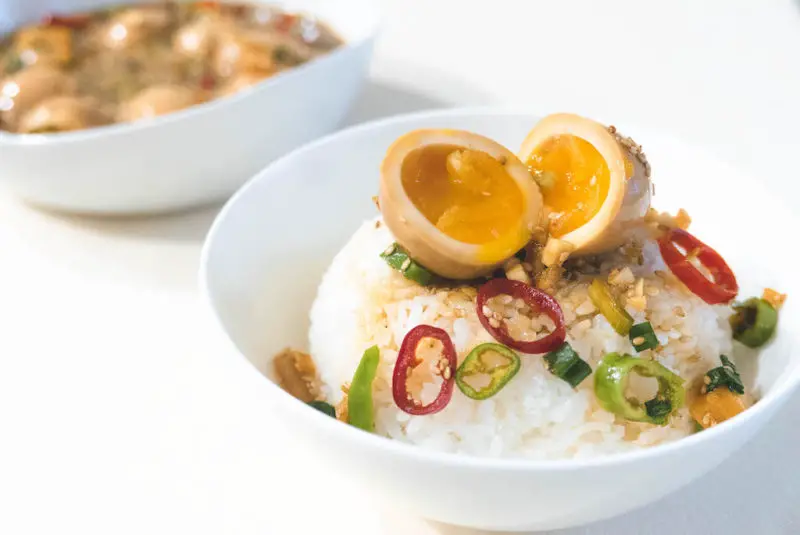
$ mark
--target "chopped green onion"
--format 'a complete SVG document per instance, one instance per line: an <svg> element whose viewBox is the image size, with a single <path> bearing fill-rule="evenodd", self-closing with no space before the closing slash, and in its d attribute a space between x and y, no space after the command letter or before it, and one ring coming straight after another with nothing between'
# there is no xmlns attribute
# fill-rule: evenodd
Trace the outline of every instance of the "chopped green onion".
<svg viewBox="0 0 800 535"><path fill-rule="evenodd" d="M569 343L564 342L559 348L547 354L543 357L550 371L555 375L568 383L574 388L592 373L591 367L573 350Z"/></svg>
<svg viewBox="0 0 800 535"><path fill-rule="evenodd" d="M502 345L494 343L484 343L473 348L456 371L455 378L456 385L467 397L477 400L484 400L498 393L519 371L521 364L519 356L512 350ZM488 385L478 389L467 383L466 378L476 375L488 375L490 380ZM493 353L501 358L502 363L490 363L483 357L489 353Z"/></svg>
<svg viewBox="0 0 800 535"><path fill-rule="evenodd" d="M629 420L664 425L667 421L669 415L683 406L685 395L683 380L658 362L635 357L625 354L611 353L604 356L595 374L595 395L604 409ZM655 398L643 404L636 400L628 398L625 393L630 374L634 372L645 377L652 377L658 380L658 392Z"/></svg>
<svg viewBox="0 0 800 535"><path fill-rule="evenodd" d="M699 432L704 430L704 427L699 423L695 420L694 423L694 429L695 433Z"/></svg>
<svg viewBox="0 0 800 535"><path fill-rule="evenodd" d="M707 380L704 379L705 385L705 393L710 392L720 387L727 387L731 392L742 395L746 392L741 378L734 365L725 355L721 355L722 366L717 367L710 370L706 373Z"/></svg>
<svg viewBox="0 0 800 535"><path fill-rule="evenodd" d="M659 344L658 340L650 323L648 322L644 322L632 326L629 333L630 340L637 352L656 348Z"/></svg>
<svg viewBox="0 0 800 535"><path fill-rule="evenodd" d="M758 298L751 298L741 304L733 306L735 313L729 319L733 332L733 338L751 348L756 348L765 344L772 336L776 329L778 318L777 310L766 300Z"/></svg>
<svg viewBox="0 0 800 535"><path fill-rule="evenodd" d="M435 278L434 274L411 258L405 249L395 242L380 255L387 263L392 268L402 273L406 278L424 286L431 284Z"/></svg>
<svg viewBox="0 0 800 535"><path fill-rule="evenodd" d="M588 290L591 301L611 325L617 333L624 336L628 335L633 324L633 319L616 299L611 292L607 284L600 279L594 279Z"/></svg>
<svg viewBox="0 0 800 535"><path fill-rule="evenodd" d="M377 346L372 346L365 351L353 377L348 393L348 423L363 430L370 432L374 431L374 418L373 409L372 386L380 359L380 353Z"/></svg>
<svg viewBox="0 0 800 535"><path fill-rule="evenodd" d="M672 402L668 399L661 399L657 397L656 398L646 401L644 405L648 416L653 420L657 420L665 417L672 412Z"/></svg>
<svg viewBox="0 0 800 535"><path fill-rule="evenodd" d="M308 405L327 415L331 417L336 417L335 408L330 404L324 401L315 400L308 403Z"/></svg>

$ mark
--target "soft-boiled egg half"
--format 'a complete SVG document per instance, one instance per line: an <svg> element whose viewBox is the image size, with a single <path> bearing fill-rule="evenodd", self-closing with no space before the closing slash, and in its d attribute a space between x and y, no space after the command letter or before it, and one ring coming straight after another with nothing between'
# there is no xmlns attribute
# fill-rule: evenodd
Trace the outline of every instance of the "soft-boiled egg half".
<svg viewBox="0 0 800 535"><path fill-rule="evenodd" d="M470 279L490 272L526 245L541 220L542 197L538 186L522 161L508 149L486 137L464 131L444 129L425 129L411 132L399 138L388 150L381 167L379 202L384 221L397 240L415 260L442 277L453 279Z"/></svg>
<svg viewBox="0 0 800 535"><path fill-rule="evenodd" d="M567 250L573 254L593 254L609 250L624 244L639 227L636 222L644 217L650 206L650 168L640 146L616 132L615 127L607 127L593 120L570 114L553 114L542 119L531 131L523 142L519 155L540 187L548 226L549 236L567 243Z"/></svg>

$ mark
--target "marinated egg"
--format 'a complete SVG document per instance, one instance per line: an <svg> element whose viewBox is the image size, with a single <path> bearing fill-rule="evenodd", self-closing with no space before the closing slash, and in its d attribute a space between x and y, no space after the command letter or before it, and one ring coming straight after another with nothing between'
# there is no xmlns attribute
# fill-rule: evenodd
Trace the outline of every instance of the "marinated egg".
<svg viewBox="0 0 800 535"><path fill-rule="evenodd" d="M414 131L399 138L389 149L381 167L379 204L385 222L397 240L415 260L440 276L453 279L470 279L490 272L526 245L540 220L542 200L539 188L522 162L505 147L485 137L464 131L430 129Z"/></svg>
<svg viewBox="0 0 800 535"><path fill-rule="evenodd" d="M550 237L567 242L573 254L592 254L610 250L624 243L639 227L636 222L644 217L650 206L650 168L639 146L630 139L622 137L614 127L608 127L589 119L570 114L553 114L541 120L528 135L523 143L519 156L541 188Z"/></svg>

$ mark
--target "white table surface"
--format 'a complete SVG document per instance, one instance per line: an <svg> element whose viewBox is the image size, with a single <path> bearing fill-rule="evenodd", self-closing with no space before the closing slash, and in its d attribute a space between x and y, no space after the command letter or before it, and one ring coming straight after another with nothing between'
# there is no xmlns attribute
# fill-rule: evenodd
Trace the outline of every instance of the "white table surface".
<svg viewBox="0 0 800 535"><path fill-rule="evenodd" d="M329 476L305 446L292 443L277 426L267 427L257 377L219 364L225 353L220 337L212 330L196 290L195 275L202 238L217 210L211 209L166 218L105 221L45 214L0 196L0 499L0 534L304 534L343 530L351 535L476 535L473 531L434 524L394 511L370 507L363 492ZM385 30L376 52L372 78L349 122L430 107L481 104L520 106L543 112L569 110L643 124L676 133L743 167L797 207L797 149L800 145L800 5L790 0L619 1L387 0ZM559 533L602 535L704 533L775 534L800 532L800 397L796 397L761 435L706 478L651 506L622 517ZM287 476L299 464L315 474L294 482Z"/></svg>

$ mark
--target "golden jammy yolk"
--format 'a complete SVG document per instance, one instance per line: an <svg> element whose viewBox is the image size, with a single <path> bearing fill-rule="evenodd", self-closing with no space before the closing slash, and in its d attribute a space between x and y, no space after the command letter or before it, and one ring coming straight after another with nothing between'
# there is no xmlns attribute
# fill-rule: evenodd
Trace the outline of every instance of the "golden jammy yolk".
<svg viewBox="0 0 800 535"><path fill-rule="evenodd" d="M412 151L404 160L401 173L404 190L417 209L442 232L453 239L470 244L485 244L491 242L509 242L509 247L515 247L519 239L520 221L524 212L524 201L522 192L514 180L505 169L502 163L485 152L465 149L454 145L430 145Z"/></svg>
<svg viewBox="0 0 800 535"><path fill-rule="evenodd" d="M560 135L547 140L536 149L526 162L532 174L540 186L545 206L551 210L550 234L558 238L582 226L592 219L600 209L608 194L610 179L609 169L605 160L593 145L581 138L570 135Z"/></svg>

